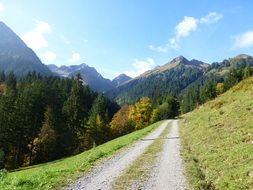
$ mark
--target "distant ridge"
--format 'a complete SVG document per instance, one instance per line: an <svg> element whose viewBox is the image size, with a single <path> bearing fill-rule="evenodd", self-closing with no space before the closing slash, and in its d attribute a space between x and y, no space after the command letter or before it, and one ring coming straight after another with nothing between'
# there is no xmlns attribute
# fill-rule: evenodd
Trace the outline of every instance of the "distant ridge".
<svg viewBox="0 0 253 190"><path fill-rule="evenodd" d="M189 61L184 56L179 56L174 59L163 66L159 66L151 70L147 71L139 76L124 83L111 91L107 92L107 95L111 98L117 101L119 104L130 103L134 102L143 96L147 96L151 98L155 98L155 96L161 95L165 93L178 93L200 77L204 74L205 69L209 67L209 64L200 61L194 60Z"/></svg>
<svg viewBox="0 0 253 190"><path fill-rule="evenodd" d="M158 96L162 96L169 93L178 94L178 95L184 90L190 86L196 83L200 83L211 78L215 78L217 80L222 80L222 79L230 69L234 67L237 68L242 65L249 66L253 66L253 57L245 54L241 54L232 58L226 59L220 63L214 62L216 63L208 64L203 62L195 59L189 60L182 56L179 56L173 59L169 62L161 66L158 66L151 70L147 71L139 76L124 83L116 88L106 93L112 99L116 100L120 104L130 103L134 102L143 96L147 96L151 98L158 98Z"/></svg>
<svg viewBox="0 0 253 190"><path fill-rule="evenodd" d="M83 79L84 84L89 85L91 89L96 90L94 91L105 92L111 90L116 87L131 79L131 78L124 74L122 74L117 77L111 81L110 80L105 78L99 73L97 71L94 67L91 67L84 63L79 65L64 66L58 67L55 65L48 65L48 67L51 71L60 76L65 77L70 77L74 76L78 73L80 73Z"/></svg>

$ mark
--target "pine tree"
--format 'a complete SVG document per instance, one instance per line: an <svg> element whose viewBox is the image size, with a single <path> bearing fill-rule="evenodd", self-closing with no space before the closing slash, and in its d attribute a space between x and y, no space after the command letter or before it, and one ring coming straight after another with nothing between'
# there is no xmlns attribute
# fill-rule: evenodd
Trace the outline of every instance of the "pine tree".
<svg viewBox="0 0 253 190"><path fill-rule="evenodd" d="M34 143L33 154L34 154L33 159L33 163L37 163L49 161L53 160L55 157L56 149L56 145L57 135L55 131L56 126L57 126L55 118L55 115L52 108L48 106L45 112L44 117L45 118L40 132L38 136L34 139Z"/></svg>
<svg viewBox="0 0 253 190"><path fill-rule="evenodd" d="M101 94L99 94L93 103L89 116L89 118L87 124L88 131L91 136L92 140L94 140L96 144L100 144L106 141L106 136L107 136L109 132L109 128L107 125L109 121L108 115L107 104L106 98Z"/></svg>
<svg viewBox="0 0 253 190"><path fill-rule="evenodd" d="M78 148L79 141L77 137L84 133L84 122L88 115L89 106L90 99L86 96L84 88L82 84L82 80L79 74L77 76L74 83L69 97L64 104L63 111L67 118L67 125L70 138L69 140L70 146L70 152Z"/></svg>

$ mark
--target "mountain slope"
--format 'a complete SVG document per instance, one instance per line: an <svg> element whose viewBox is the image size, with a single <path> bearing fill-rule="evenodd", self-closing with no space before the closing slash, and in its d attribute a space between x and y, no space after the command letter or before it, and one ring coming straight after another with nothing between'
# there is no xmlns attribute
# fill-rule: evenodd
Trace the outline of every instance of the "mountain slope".
<svg viewBox="0 0 253 190"><path fill-rule="evenodd" d="M249 55L243 54L239 55L238 55L232 58L226 59L219 63L216 62L211 64L211 65L208 72L207 71L206 76L214 75L219 77L223 77L227 74L230 69L234 68L238 68L242 66L247 66L252 67L253 65L253 57Z"/></svg>
<svg viewBox="0 0 253 190"><path fill-rule="evenodd" d="M253 57L249 55L243 54L231 58L227 59L226 59L221 62L215 62L210 65L204 75L200 77L195 81L185 88L181 93L181 95L189 89L193 87L201 86L204 83L209 80L216 82L224 82L224 81L229 73L232 69L238 69L241 67L253 67Z"/></svg>
<svg viewBox="0 0 253 190"><path fill-rule="evenodd" d="M12 71L17 75L23 75L29 72L35 71L43 75L51 75L52 73L46 66L42 64L40 60L37 56L33 51L32 49L28 48L24 42L7 26L2 22L0 22L0 39L1 37L0 44L0 71L3 71L8 72Z"/></svg>
<svg viewBox="0 0 253 190"><path fill-rule="evenodd" d="M183 144L183 152L188 178L194 189L253 189L253 162L252 158L253 152L253 98L253 77L252 77L242 81L237 85L224 94L212 101L208 102L194 111L183 116L184 120L181 127L181 131Z"/></svg>
<svg viewBox="0 0 253 190"><path fill-rule="evenodd" d="M155 69L148 71L137 77L127 82L115 89L107 93L109 97L116 100L120 104L126 103L130 103L135 101L139 98L143 96L148 96L154 98L159 95L166 93L179 93L183 89L203 75L205 71L208 67L208 64L195 60L188 60L182 56L181 56L174 59L170 62L162 66L156 67Z"/></svg>
<svg viewBox="0 0 253 190"><path fill-rule="evenodd" d="M82 64L78 65L64 66L58 67L54 65L50 65L48 66L51 70L52 71L58 75L64 77L71 77L76 75L76 74L80 73L83 79L84 84L89 85L91 89L96 91L103 92L107 91L113 88L114 87L110 80L108 79L103 78L103 76L99 73L98 73L96 69L85 64Z"/></svg>

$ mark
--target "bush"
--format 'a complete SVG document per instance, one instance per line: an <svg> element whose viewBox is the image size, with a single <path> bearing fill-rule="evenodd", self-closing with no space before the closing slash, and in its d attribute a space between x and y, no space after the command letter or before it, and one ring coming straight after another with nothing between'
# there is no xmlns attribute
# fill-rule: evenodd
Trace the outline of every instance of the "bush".
<svg viewBox="0 0 253 190"><path fill-rule="evenodd" d="M6 169L2 169L1 171L0 169L0 181L2 181L7 175L7 170Z"/></svg>

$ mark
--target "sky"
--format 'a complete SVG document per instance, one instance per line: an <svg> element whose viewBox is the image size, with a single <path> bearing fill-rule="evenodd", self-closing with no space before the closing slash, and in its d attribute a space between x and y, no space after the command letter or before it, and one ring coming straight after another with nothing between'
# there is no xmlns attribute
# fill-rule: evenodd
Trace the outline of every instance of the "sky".
<svg viewBox="0 0 253 190"><path fill-rule="evenodd" d="M0 0L0 20L4 22L16 33L20 36L27 45L32 48L45 64L68 65L75 65L83 63L96 68L105 78L111 79L122 73L134 77L159 65L165 64L177 56L182 55L188 59L197 59L209 63L218 61L244 53L253 55L253 0L232 0L228 1L214 0L131 0L75 0L71 1L55 0Z"/></svg>

